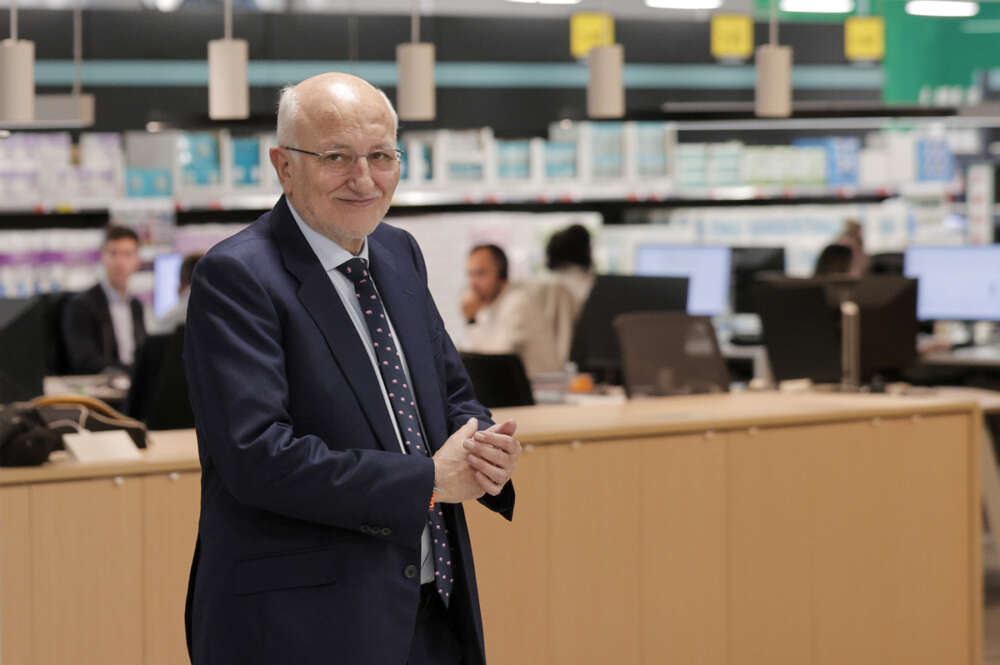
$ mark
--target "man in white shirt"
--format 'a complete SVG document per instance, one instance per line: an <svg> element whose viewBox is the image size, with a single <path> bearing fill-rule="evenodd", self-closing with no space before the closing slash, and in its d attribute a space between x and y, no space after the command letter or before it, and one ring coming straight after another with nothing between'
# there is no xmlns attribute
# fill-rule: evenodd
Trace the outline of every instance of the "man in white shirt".
<svg viewBox="0 0 1000 665"><path fill-rule="evenodd" d="M145 338L142 303L128 295L128 281L140 266L138 235L131 228L112 225L107 227L101 253L103 274L98 284L88 290L74 296L67 303L62 316L62 332L72 374L97 374L109 368L129 368L133 363L136 350Z"/></svg>
<svg viewBox="0 0 1000 665"><path fill-rule="evenodd" d="M462 300L461 307L468 325L462 347L464 351L492 354L521 353L525 340L526 328L525 324L526 294L518 287L510 284L508 278L508 260L503 250L495 244L476 245L470 252L467 261L468 289Z"/></svg>
<svg viewBox="0 0 1000 665"><path fill-rule="evenodd" d="M195 265L202 256L201 252L185 256L180 268L178 295L177 303L172 307L159 319L155 323L155 332L159 334L168 334L185 324L192 277Z"/></svg>

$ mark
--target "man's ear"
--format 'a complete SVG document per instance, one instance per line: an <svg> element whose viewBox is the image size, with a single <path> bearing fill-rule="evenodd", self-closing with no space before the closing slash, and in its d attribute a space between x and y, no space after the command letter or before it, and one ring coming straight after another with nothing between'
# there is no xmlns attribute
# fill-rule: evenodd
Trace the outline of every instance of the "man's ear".
<svg viewBox="0 0 1000 665"><path fill-rule="evenodd" d="M269 156L285 195L289 194L291 179L291 161L285 151L277 147L271 147L269 151Z"/></svg>

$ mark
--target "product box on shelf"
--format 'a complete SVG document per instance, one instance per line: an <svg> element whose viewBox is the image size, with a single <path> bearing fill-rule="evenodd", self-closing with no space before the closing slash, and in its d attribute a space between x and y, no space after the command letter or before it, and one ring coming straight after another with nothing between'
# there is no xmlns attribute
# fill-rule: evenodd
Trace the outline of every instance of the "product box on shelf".
<svg viewBox="0 0 1000 665"><path fill-rule="evenodd" d="M259 187L262 183L262 167L261 142L260 137L232 137L232 183L234 188L253 187Z"/></svg>
<svg viewBox="0 0 1000 665"><path fill-rule="evenodd" d="M708 175L709 161L707 144L701 143L679 143L677 147L674 174L678 186L682 188L698 188L707 187L709 182Z"/></svg>
<svg viewBox="0 0 1000 665"><path fill-rule="evenodd" d="M799 147L818 147L826 151L826 184L833 186L849 186L858 184L859 178L861 143L857 137L819 137L817 138L804 138L796 139L794 143Z"/></svg>
<svg viewBox="0 0 1000 665"><path fill-rule="evenodd" d="M626 176L625 164L624 124L619 122L590 123L592 178L602 180L620 180Z"/></svg>
<svg viewBox="0 0 1000 665"><path fill-rule="evenodd" d="M649 178L662 179L670 176L670 133L666 124L661 122L635 122L636 144L636 173L641 178Z"/></svg>
<svg viewBox="0 0 1000 665"><path fill-rule="evenodd" d="M742 161L743 145L738 141L728 141L719 143L712 143L707 145L706 181L709 186L718 187L736 186L742 184Z"/></svg>
<svg viewBox="0 0 1000 665"><path fill-rule="evenodd" d="M550 140L545 143L545 179L558 181L573 179L577 177L578 150L576 142L559 142Z"/></svg>
<svg viewBox="0 0 1000 665"><path fill-rule="evenodd" d="M515 180L524 181L531 178L531 143L527 140L511 140L507 141L499 140L496 142L498 178L502 180Z"/></svg>
<svg viewBox="0 0 1000 665"><path fill-rule="evenodd" d="M194 133L184 132L179 135L177 147L181 174L180 186L186 188L217 187L222 184L222 166L220 156L219 136L213 132L204 132Z"/></svg>
<svg viewBox="0 0 1000 665"><path fill-rule="evenodd" d="M926 138L916 141L917 180L921 182L950 182L954 180L956 175L956 169L954 156L947 140L943 139Z"/></svg>
<svg viewBox="0 0 1000 665"><path fill-rule="evenodd" d="M126 192L128 197L168 197L173 195L173 174L170 169L162 168L128 168L126 175Z"/></svg>

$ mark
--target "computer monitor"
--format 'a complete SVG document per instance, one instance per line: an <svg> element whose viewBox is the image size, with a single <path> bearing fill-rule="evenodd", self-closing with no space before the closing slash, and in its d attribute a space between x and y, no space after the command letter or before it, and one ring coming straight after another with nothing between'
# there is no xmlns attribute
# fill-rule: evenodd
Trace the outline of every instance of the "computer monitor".
<svg viewBox="0 0 1000 665"><path fill-rule="evenodd" d="M838 383L841 379L841 344L839 302L829 296L829 289L822 279L773 278L760 280L752 288L762 326L762 339L768 355L774 380L779 381L808 378L816 383Z"/></svg>
<svg viewBox="0 0 1000 665"><path fill-rule="evenodd" d="M729 305L731 250L724 246L682 245L658 244L640 244L636 249L633 273L641 276L688 277L687 312L693 315L712 316L728 312Z"/></svg>
<svg viewBox="0 0 1000 665"><path fill-rule="evenodd" d="M155 318L161 318L178 302L180 279L180 270L184 258L182 254L176 253L158 254L154 260L154 281L153 308Z"/></svg>
<svg viewBox="0 0 1000 665"><path fill-rule="evenodd" d="M1000 245L984 245L980 246L915 246L907 249L904 258L904 275L917 280L917 312L920 320L1000 320Z"/></svg>
<svg viewBox="0 0 1000 665"><path fill-rule="evenodd" d="M868 276L861 279L827 278L775 278L762 280L756 287L765 344L775 380L806 378L818 383L838 383L842 377L842 335L840 303L849 299L858 305L860 321L860 373L862 382L869 383L878 376L887 381L899 379L902 372L917 362L916 341L918 326L916 310L917 284L915 280L894 276Z"/></svg>
<svg viewBox="0 0 1000 665"><path fill-rule="evenodd" d="M732 270L732 313L758 313L754 295L754 285L762 276L779 276L784 274L786 269L785 251L784 247L733 247L731 260Z"/></svg>
<svg viewBox="0 0 1000 665"><path fill-rule="evenodd" d="M38 296L28 299L0 299L0 374L4 378L0 383L0 403L30 399L42 394L44 377L46 373L49 345L52 341L48 330L44 298Z"/></svg>
<svg viewBox="0 0 1000 665"><path fill-rule="evenodd" d="M620 314L639 311L686 311L689 290L688 279L684 277L659 277L612 275L598 275L574 329L570 358L581 371L594 373L598 380L613 383L621 383L621 362L618 341L613 326L614 319Z"/></svg>
<svg viewBox="0 0 1000 665"><path fill-rule="evenodd" d="M904 276L904 256L903 252L880 252L869 256L868 273L872 275L879 275Z"/></svg>
<svg viewBox="0 0 1000 665"><path fill-rule="evenodd" d="M918 280L897 276L879 275L865 277L854 285L849 298L859 306L860 325L860 360L861 380L867 383L878 375L885 380L900 380L902 371L913 366L917 360L917 335L919 331L918 311Z"/></svg>

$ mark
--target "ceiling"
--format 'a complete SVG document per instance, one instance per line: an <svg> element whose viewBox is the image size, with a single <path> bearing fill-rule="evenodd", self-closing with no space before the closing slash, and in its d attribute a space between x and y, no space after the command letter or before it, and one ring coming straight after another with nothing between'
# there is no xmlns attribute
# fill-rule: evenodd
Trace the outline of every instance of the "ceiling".
<svg viewBox="0 0 1000 665"><path fill-rule="evenodd" d="M555 18L568 16L577 11L607 11L620 18L666 18L694 20L707 20L713 11L667 10L646 7L643 0L584 0L574 5L544 5L509 2L505 0L233 0L237 9L256 9L266 11L291 11L312 13L409 14L416 3L423 15L476 15L542 17ZM138 10L154 4L148 0L79 0L84 8ZM68 9L77 5L77 0L18 0L19 7L26 9ZM752 12L754 0L723 0L722 8L715 11ZM220 6L223 0L187 0L184 7L201 7ZM11 0L0 0L0 7L8 7Z"/></svg>
<svg viewBox="0 0 1000 665"><path fill-rule="evenodd" d="M643 0L583 0L573 5L545 5L503 0L231 0L238 11L252 11L360 14L410 14L415 4L423 15L476 15L480 16L561 18L582 11L604 11L622 19L708 20L715 12L753 13L757 4L754 0L722 0L721 8L714 10L667 10L647 7ZM157 7L157 0L17 0L19 7L26 9L69 9L80 3L84 8L93 9L141 10ZM182 9L203 9L221 7L223 0L183 0ZM12 0L0 0L0 9L9 7ZM1000 0L978 0L981 4ZM858 0L859 7L865 0ZM871 4L877 0L867 0Z"/></svg>

